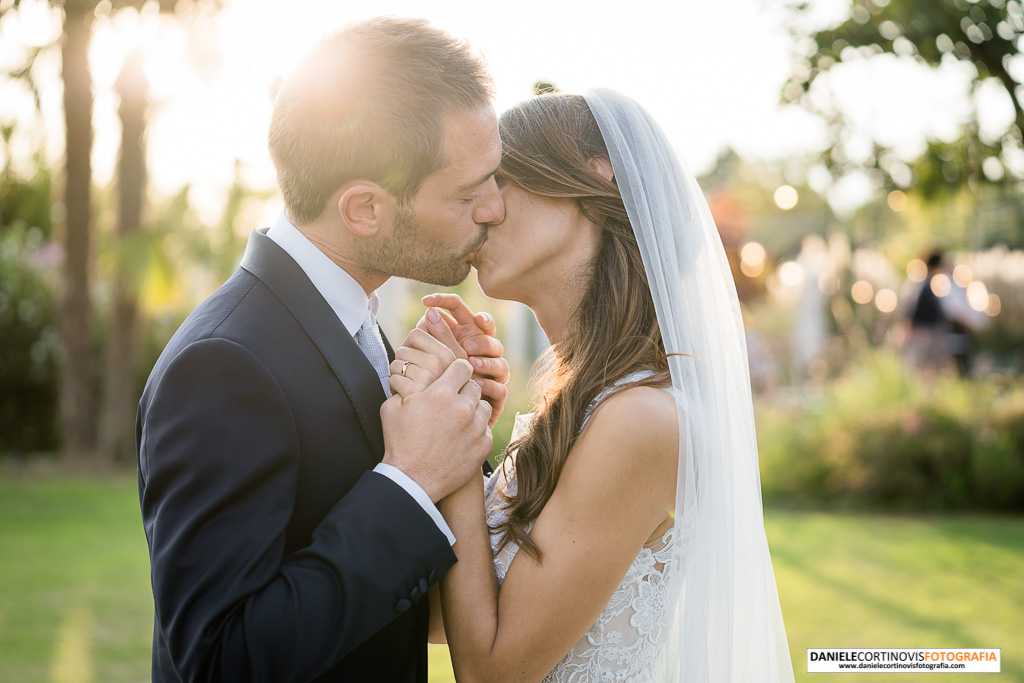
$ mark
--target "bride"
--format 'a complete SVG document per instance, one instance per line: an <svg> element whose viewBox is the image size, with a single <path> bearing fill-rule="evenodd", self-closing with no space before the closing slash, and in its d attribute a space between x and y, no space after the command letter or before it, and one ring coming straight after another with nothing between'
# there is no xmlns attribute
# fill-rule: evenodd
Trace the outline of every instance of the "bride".
<svg viewBox="0 0 1024 683"><path fill-rule="evenodd" d="M647 112L629 98L604 89L584 96L557 94L533 98L505 112L499 121L503 148L499 182L506 209L504 221L492 225L474 263L482 290L492 297L519 301L531 307L552 345L540 403L532 416L518 418L506 456L490 479L473 481L438 504L456 537L457 562L432 594L431 640L448 643L459 681L793 681L793 675L763 523L753 418L743 329L734 287L718 234L700 189ZM405 370L430 351L411 335L392 367ZM421 384L394 371L392 390L401 397L424 388ZM432 295L423 303L466 313L455 295Z"/></svg>

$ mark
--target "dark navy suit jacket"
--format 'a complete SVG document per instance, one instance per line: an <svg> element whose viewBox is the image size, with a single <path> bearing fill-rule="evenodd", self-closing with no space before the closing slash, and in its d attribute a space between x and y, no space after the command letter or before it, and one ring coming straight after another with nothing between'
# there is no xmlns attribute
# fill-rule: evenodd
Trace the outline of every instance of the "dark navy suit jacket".
<svg viewBox="0 0 1024 683"><path fill-rule="evenodd" d="M385 398L378 376L350 334L298 265L261 230L253 231L240 269L187 319L168 344L152 372L140 403L136 433L141 508L150 552L155 609L153 681L426 681L427 588L456 561L446 538L415 500L387 477L371 471L384 455L379 409Z"/></svg>

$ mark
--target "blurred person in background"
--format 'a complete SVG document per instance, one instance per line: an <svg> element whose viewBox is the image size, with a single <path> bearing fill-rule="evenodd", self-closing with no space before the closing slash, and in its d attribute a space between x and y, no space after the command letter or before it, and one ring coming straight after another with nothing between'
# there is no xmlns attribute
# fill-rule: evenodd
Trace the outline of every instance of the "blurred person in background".
<svg viewBox="0 0 1024 683"><path fill-rule="evenodd" d="M905 312L910 331L905 343L906 357L913 366L929 375L953 367L961 377L968 377L971 367L972 335L989 324L989 319L985 314L974 309L968 301L966 289L958 284L952 275L952 270L942 249L934 249L925 260L927 275L912 291Z"/></svg>

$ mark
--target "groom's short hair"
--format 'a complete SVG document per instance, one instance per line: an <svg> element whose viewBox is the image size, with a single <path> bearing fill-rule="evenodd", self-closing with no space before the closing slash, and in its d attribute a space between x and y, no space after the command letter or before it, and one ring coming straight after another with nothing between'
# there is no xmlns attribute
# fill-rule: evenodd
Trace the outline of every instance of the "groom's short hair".
<svg viewBox="0 0 1024 683"><path fill-rule="evenodd" d="M405 203L413 197L424 179L445 166L443 119L448 112L479 108L492 102L493 85L482 58L466 43L420 19L382 17L347 25L323 38L285 81L276 99L269 134L269 147L290 220L301 224L317 219L336 190L351 179L366 179L377 183Z"/></svg>

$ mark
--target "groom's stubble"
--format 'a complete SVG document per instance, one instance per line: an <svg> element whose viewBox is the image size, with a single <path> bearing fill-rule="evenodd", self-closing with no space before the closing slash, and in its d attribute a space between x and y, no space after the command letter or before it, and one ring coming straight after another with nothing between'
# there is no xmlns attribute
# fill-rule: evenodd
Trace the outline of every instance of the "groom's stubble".
<svg viewBox="0 0 1024 683"><path fill-rule="evenodd" d="M425 235L410 200L400 200L396 210L394 228L391 236L362 250L363 267L371 271L393 277L402 277L438 286L450 287L462 283L467 277L471 268L470 257L486 240L486 229L481 225L480 237L456 252Z"/></svg>

